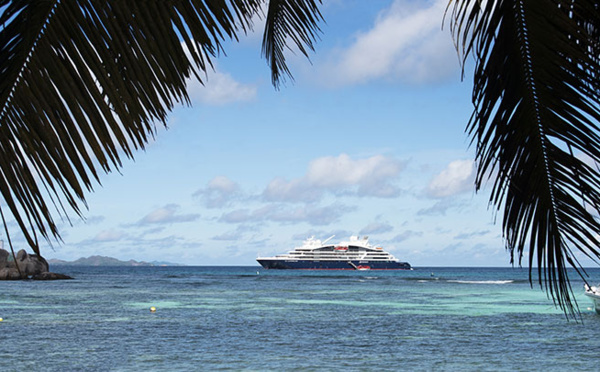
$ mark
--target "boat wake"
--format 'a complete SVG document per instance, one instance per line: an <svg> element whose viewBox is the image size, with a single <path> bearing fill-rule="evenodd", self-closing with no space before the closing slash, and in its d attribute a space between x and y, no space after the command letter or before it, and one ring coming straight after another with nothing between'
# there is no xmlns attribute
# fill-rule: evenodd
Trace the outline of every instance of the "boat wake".
<svg viewBox="0 0 600 372"><path fill-rule="evenodd" d="M514 280L448 280L448 282L458 283L465 284L509 284L514 282Z"/></svg>

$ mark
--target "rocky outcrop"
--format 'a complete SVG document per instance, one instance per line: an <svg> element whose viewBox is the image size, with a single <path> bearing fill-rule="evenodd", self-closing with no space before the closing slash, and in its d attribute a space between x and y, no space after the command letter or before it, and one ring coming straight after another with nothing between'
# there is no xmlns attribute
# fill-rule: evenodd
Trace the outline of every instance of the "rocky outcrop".
<svg viewBox="0 0 600 372"><path fill-rule="evenodd" d="M63 274L48 272L42 272L42 273L34 275L31 279L36 280L56 280L69 279L73 279L73 278L67 275Z"/></svg>
<svg viewBox="0 0 600 372"><path fill-rule="evenodd" d="M17 280L21 279L21 276L17 270L13 268L4 268L0 269L0 280Z"/></svg>
<svg viewBox="0 0 600 372"><path fill-rule="evenodd" d="M42 280L65 279L70 279L72 278L65 275L52 273L49 272L49 266L47 262L43 257L33 254L29 254L23 249L17 252L16 258L13 258L5 249L0 249L0 280L12 280L27 279L29 278Z"/></svg>

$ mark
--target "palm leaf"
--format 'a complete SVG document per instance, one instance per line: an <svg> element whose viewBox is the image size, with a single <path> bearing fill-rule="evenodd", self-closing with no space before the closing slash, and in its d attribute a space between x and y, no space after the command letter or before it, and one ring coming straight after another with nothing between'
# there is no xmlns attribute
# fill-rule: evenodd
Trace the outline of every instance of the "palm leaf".
<svg viewBox="0 0 600 372"><path fill-rule="evenodd" d="M283 0L270 0L269 5L263 39L262 52L271 68L272 83L277 89L286 77L293 78L287 65L284 51L288 46L290 39L301 53L308 58L309 51L314 51L314 43L320 30L317 23L323 20L317 4L322 1L308 0L295 1Z"/></svg>
<svg viewBox="0 0 600 372"><path fill-rule="evenodd" d="M486 2L459 0L451 2L452 30L464 59L471 55L475 60L473 102L475 109L467 129L477 147L478 172L475 186L479 190L491 175L495 175L490 200L499 210L504 205L503 230L512 261L517 254L520 265L526 250L529 256L530 281L534 265L538 267L538 282L567 314L576 314L576 304L567 273L568 266L573 266L585 280L585 273L575 258L574 249L597 262L600 257L596 238L600 232L597 216L600 210L600 174L596 165L600 162L598 75L600 67L597 55L600 20L597 5L590 1L490 1ZM592 167L582 160L583 156L591 159Z"/></svg>
<svg viewBox="0 0 600 372"><path fill-rule="evenodd" d="M91 0L69 1L54 1L0 0L0 156L0 192L6 204L35 253L40 254L37 236L60 239L53 216L66 217L68 207L80 215L80 205L85 202L85 192L92 190L94 182L99 182L99 170L106 172L120 168L122 156L132 157L135 149L144 148L145 144L154 134L156 122L165 123L167 113L178 102L187 102L186 81L192 74L199 78L211 65L211 58L222 52L222 41L232 39L252 25L250 19L259 9L260 1L244 0L228 1L222 0L98 1ZM7 222L1 214L8 235Z"/></svg>

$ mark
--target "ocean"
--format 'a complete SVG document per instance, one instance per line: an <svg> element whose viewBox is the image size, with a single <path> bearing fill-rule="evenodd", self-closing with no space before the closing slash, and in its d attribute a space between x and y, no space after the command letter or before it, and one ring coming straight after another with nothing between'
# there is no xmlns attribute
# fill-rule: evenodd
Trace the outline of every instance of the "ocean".
<svg viewBox="0 0 600 372"><path fill-rule="evenodd" d="M53 266L51 270L73 276L74 280L43 282L32 281L0 282L0 371L320 371L599 371L600 317L592 309L591 301L583 295L583 282L572 273L571 280L581 312L579 321L568 320L539 287L530 287L525 268L416 268L412 271L292 271L264 270L259 267L64 267ZM588 270L592 284L600 283L600 268Z"/></svg>

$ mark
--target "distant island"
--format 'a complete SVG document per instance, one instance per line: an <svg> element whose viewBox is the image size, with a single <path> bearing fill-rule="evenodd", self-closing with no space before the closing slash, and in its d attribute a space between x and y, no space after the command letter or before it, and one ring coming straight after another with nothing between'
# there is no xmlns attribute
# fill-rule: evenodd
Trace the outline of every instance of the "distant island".
<svg viewBox="0 0 600 372"><path fill-rule="evenodd" d="M128 261L123 261L110 257L96 255L85 258L85 256L74 261L68 261L56 259L49 259L47 262L51 265L87 266L183 266L183 265L174 263L155 261L150 262L130 260Z"/></svg>

